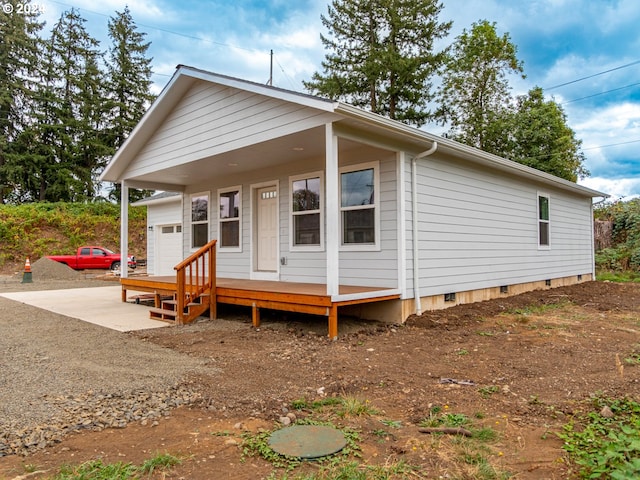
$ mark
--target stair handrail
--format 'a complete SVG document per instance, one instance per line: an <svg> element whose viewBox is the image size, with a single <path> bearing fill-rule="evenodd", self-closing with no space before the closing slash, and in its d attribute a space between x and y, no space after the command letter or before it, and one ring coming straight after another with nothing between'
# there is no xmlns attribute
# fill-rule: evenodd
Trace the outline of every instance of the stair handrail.
<svg viewBox="0 0 640 480"><path fill-rule="evenodd" d="M210 241L205 245L200 248L174 267L176 271L177 296L176 300L177 302L176 323L180 324L184 323L184 316L185 306L190 302L206 293L210 293L210 309L215 309L216 265L216 239ZM209 316L214 317L214 312L211 311Z"/></svg>

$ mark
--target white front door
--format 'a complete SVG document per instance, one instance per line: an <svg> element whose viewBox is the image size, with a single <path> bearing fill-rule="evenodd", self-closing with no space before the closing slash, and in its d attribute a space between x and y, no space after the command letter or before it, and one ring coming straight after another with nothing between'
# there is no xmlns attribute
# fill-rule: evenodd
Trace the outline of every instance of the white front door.
<svg viewBox="0 0 640 480"><path fill-rule="evenodd" d="M256 219L256 243L257 247L256 256L256 266L258 271L267 271L274 272L277 270L278 238L278 202L277 187L275 185L257 189L256 208L257 212Z"/></svg>

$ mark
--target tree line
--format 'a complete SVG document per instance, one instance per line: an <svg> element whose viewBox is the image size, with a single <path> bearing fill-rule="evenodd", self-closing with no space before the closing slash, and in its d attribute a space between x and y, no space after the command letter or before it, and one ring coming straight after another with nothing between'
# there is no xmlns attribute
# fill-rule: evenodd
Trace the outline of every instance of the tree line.
<svg viewBox="0 0 640 480"><path fill-rule="evenodd" d="M508 33L499 36L495 23L480 19L442 49L453 23L438 20L444 5L436 0L332 0L321 20L328 34L320 36L326 52L321 71L302 84L310 93L343 101L387 117L419 127L431 122L448 128L444 136L575 182L590 173L585 169L581 142L567 123L566 115L559 104L547 98L539 86L522 96L512 95L508 76L524 75L524 66ZM118 147L124 142L154 98L150 92L151 62L144 33L139 32L127 7L108 20L108 33L111 43L107 51L100 50L99 42L85 31L84 20L75 9L64 12L45 39L36 9L23 8L21 13L0 11L0 203L21 203L39 201L94 201L102 196L97 178ZM5 3L27 5L31 0L5 0ZM119 200L117 184L107 196Z"/></svg>
<svg viewBox="0 0 640 480"><path fill-rule="evenodd" d="M436 0L333 0L321 20L328 33L320 38L327 52L320 71L304 84L310 92L346 102L399 121L420 126L432 121L449 129L444 136L574 182L589 175L585 167L581 143L567 123L566 115L559 103L546 98L542 88L534 87L526 95L516 96L512 94L508 79L511 74L525 77L523 62L517 58L517 46L513 44L508 33L499 36L495 23L480 20L457 36L448 47L437 49L436 45L445 41L453 22L441 22L438 18L444 5Z"/></svg>
<svg viewBox="0 0 640 480"><path fill-rule="evenodd" d="M111 43L106 51L101 51L99 42L85 30L86 20L73 8L61 14L47 38L42 36L44 23L38 21L38 8L27 8L31 0L5 0L5 4L25 6L19 10L4 7L0 13L0 203L23 203L40 201L86 202L102 198L98 177L108 161L140 119L153 99L151 92L151 58L147 57L148 44L143 33L139 32L127 7L108 19L108 35ZM118 198L119 194L115 185L107 196Z"/></svg>

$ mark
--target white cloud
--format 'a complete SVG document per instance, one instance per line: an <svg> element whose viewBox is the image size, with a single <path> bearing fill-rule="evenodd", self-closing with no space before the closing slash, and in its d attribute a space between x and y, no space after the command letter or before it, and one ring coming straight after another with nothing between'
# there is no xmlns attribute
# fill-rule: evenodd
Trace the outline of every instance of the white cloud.
<svg viewBox="0 0 640 480"><path fill-rule="evenodd" d="M640 197L640 178L630 178L614 179L599 177L592 177L579 181L578 183L584 186L610 195L612 200L616 200L620 199L629 200L636 197Z"/></svg>

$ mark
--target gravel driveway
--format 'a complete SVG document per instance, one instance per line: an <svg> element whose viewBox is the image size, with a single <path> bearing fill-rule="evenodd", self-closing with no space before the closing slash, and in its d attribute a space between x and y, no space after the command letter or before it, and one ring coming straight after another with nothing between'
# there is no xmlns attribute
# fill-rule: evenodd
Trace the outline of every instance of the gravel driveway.
<svg viewBox="0 0 640 480"><path fill-rule="evenodd" d="M68 432L88 428L123 427L130 421L150 421L169 412L170 408L197 400L197 394L180 385L187 372L213 371L205 366L205 361L142 341L132 336L0 297L0 443L0 456L36 450L52 443ZM15 291L103 286L106 282L84 279L59 281L53 280L22 285L15 276L0 278L0 291Z"/></svg>

